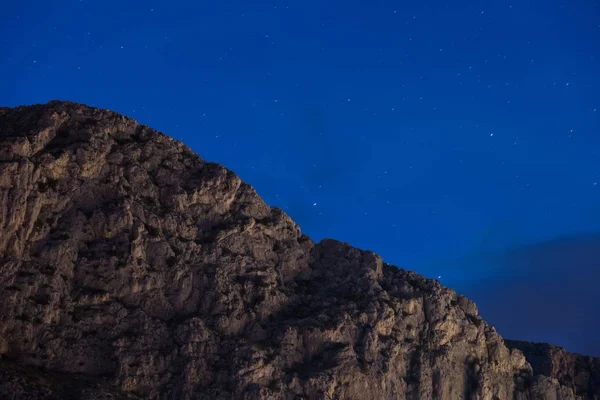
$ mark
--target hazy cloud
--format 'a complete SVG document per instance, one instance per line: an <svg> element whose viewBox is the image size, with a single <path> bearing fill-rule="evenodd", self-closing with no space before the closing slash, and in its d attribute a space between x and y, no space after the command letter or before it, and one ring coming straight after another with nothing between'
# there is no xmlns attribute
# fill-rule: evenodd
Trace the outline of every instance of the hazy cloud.
<svg viewBox="0 0 600 400"><path fill-rule="evenodd" d="M484 318L504 336L511 339L542 340L565 346L568 350L585 354L600 356L600 342L598 334L600 330L600 233L558 238L537 244L512 248L495 254L479 255L470 259L466 268L470 269L476 265L496 265L498 273L493 276L483 277L478 283L470 282L457 285L457 289L471 298L477 303Z"/></svg>

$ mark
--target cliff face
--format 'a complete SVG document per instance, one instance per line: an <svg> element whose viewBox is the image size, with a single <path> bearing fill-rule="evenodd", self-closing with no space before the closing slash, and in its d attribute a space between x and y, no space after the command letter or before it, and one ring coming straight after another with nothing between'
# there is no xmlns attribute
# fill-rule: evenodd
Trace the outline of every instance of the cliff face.
<svg viewBox="0 0 600 400"><path fill-rule="evenodd" d="M523 352L527 360L532 366L534 373L539 374L556 379L563 385L572 389L575 393L584 398L596 400L600 399L600 358L596 358L568 353L563 348L548 344L538 344L519 341L507 340L506 343L509 348L517 349Z"/></svg>
<svg viewBox="0 0 600 400"><path fill-rule="evenodd" d="M0 110L0 355L0 397L12 398L99 398L224 399L576 399L571 388L550 377L535 375L520 350L507 348L500 336L479 317L475 304L436 282L383 263L377 255L329 239L315 245L284 212L266 205L252 188L222 166L203 161L182 144L120 115L71 103L52 102L46 105Z"/></svg>

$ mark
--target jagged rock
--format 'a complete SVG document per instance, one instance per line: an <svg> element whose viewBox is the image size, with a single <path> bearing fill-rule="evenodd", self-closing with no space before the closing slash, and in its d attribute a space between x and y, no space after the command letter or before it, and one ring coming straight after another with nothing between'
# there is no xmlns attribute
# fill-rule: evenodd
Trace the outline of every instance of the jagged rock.
<svg viewBox="0 0 600 400"><path fill-rule="evenodd" d="M586 399L596 400L600 399L600 358L579 355L566 352L563 348L549 344L541 343L530 343L521 341L507 340L505 342L509 348L520 350L525 356L528 362L532 365L534 373L549 377L557 380L562 385L571 389L580 396Z"/></svg>
<svg viewBox="0 0 600 400"><path fill-rule="evenodd" d="M507 348L498 333L479 318L476 305L436 282L386 264L376 255L330 239L314 244L284 212L266 205L252 188L222 166L205 162L182 144L118 114L71 103L54 102L44 105L0 110L0 335L3 374L0 383L0 396L9 397L15 388L36 388L20 398L38 399L65 396L65 390L47 374L102 379L102 384L89 384L88 398L109 398L115 393L158 399L475 399L496 400L575 399L572 389L551 378L535 375L520 350ZM35 368L33 373L22 373L19 368Z"/></svg>

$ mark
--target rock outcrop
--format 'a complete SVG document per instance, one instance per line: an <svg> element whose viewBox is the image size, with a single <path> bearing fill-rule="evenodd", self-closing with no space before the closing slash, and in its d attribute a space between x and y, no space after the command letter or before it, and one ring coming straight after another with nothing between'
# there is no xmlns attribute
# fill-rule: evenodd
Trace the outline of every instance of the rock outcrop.
<svg viewBox="0 0 600 400"><path fill-rule="evenodd" d="M576 399L571 386L558 384L560 377L536 375L519 349L509 349L497 332L480 318L475 304L431 279L385 264L378 255L329 239L315 245L284 212L265 204L252 188L221 165L205 162L181 143L118 114L73 103L52 102L45 105L0 109L0 301L0 397L26 399L74 398L95 399L141 398L162 399L519 399Z"/></svg>
<svg viewBox="0 0 600 400"><path fill-rule="evenodd" d="M539 343L532 343L520 341L506 340L505 342L509 348L520 350L525 356L527 360L532 366L534 373L546 376L558 380L561 385L571 388L578 395L585 399L600 400L600 358L596 358L577 354L568 353L562 348L551 344Z"/></svg>

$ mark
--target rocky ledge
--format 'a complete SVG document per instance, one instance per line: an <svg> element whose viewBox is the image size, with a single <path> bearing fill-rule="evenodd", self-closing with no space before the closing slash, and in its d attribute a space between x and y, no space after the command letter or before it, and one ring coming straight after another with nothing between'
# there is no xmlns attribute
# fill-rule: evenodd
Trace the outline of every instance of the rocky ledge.
<svg viewBox="0 0 600 400"><path fill-rule="evenodd" d="M435 281L384 263L378 255L329 239L315 245L285 213L264 203L252 188L223 166L204 161L181 143L118 114L73 103L53 102L43 105L0 109L0 350L0 398L37 399L65 398L84 399L479 399L494 400L575 399L586 394L564 376L531 367L517 344L508 347L498 333L480 318L475 304Z"/></svg>
<svg viewBox="0 0 600 400"><path fill-rule="evenodd" d="M557 380L562 385L570 388L578 395L585 399L600 400L600 358L596 358L592 357L569 353L562 348L551 344L541 344L510 340L504 341L508 347L512 349L517 349L523 352L527 360L531 365L534 372Z"/></svg>

